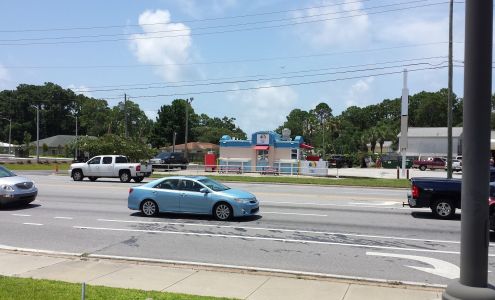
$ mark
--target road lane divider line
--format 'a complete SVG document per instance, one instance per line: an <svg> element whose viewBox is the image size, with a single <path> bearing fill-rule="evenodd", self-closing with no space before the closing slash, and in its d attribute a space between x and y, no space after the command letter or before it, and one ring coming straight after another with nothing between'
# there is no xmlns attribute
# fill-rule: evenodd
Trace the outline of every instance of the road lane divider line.
<svg viewBox="0 0 495 300"><path fill-rule="evenodd" d="M13 216L25 217L29 217L32 215L26 214L10 214Z"/></svg>
<svg viewBox="0 0 495 300"><path fill-rule="evenodd" d="M263 214L273 214L286 215L290 215L307 216L313 216L324 217L328 217L328 215L318 214L312 214L298 213L294 213L276 212L268 212L264 211Z"/></svg>
<svg viewBox="0 0 495 300"><path fill-rule="evenodd" d="M402 251L436 253L460 255L460 251L452 251L418 248L412 248L396 247L372 245L357 244L347 243L331 242L296 239L273 238L267 237L246 236L238 235L220 234L202 233L170 231L135 229L115 228L98 227L78 226L73 226L73 228L83 230L106 231L133 232L149 233L168 234L176 235L195 236L217 237L226 238L231 238L249 240L257 240L293 243L325 245L372 249L382 249ZM488 254L492 257L495 257L495 254Z"/></svg>
<svg viewBox="0 0 495 300"><path fill-rule="evenodd" d="M43 224L39 223L22 223L25 225L40 226L44 225Z"/></svg>
<svg viewBox="0 0 495 300"><path fill-rule="evenodd" d="M71 220L74 218L70 217L57 216L53 218L56 219L64 219Z"/></svg>
<svg viewBox="0 0 495 300"><path fill-rule="evenodd" d="M346 207L350 207L369 208L381 209L384 208L391 209L395 209L412 210L409 208L405 208L397 206L398 207L392 206L387 207L385 206L372 205L368 204L367 205L347 204L341 204L319 203L312 203L308 202L302 203L293 202L281 201L264 201L260 202L260 203L262 207L264 203L273 204L285 204L296 205L300 206L303 205L324 206Z"/></svg>
<svg viewBox="0 0 495 300"><path fill-rule="evenodd" d="M125 223L146 224L170 225L205 227L211 227L233 229L255 230L266 231L270 231L287 232L294 233L317 234L355 237L366 238L387 239L398 240L413 241L426 242L439 243L460 244L460 241L439 240L427 239L411 238L388 236L373 235L359 234L336 232L316 231L305 230L291 229L285 229L262 227L238 226L222 225L204 224L177 222L146 221L121 220L109 219L97 219L97 221L104 222Z"/></svg>

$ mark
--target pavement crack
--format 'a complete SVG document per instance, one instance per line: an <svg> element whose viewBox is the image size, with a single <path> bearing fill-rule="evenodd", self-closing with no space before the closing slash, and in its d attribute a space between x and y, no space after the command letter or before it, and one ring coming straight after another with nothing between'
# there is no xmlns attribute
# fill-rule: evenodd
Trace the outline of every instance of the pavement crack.
<svg viewBox="0 0 495 300"><path fill-rule="evenodd" d="M268 277L265 281L250 293L245 299L249 299L254 293L262 288L271 278L272 277Z"/></svg>
<svg viewBox="0 0 495 300"><path fill-rule="evenodd" d="M171 284L161 290L163 292L167 289L187 279L195 274L196 274L200 271L197 270L194 270L194 272L179 280L178 281Z"/></svg>

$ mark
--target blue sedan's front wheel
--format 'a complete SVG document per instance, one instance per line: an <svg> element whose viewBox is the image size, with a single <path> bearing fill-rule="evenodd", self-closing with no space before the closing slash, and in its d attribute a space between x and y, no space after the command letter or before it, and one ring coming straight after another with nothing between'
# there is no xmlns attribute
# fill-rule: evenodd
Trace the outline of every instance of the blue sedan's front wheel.
<svg viewBox="0 0 495 300"><path fill-rule="evenodd" d="M215 205L213 213L214 213L214 216L217 220L224 221L231 219L233 214L233 211L230 205L226 203L222 202Z"/></svg>
<svg viewBox="0 0 495 300"><path fill-rule="evenodd" d="M150 200L146 200L142 203L141 208L141 210L144 215L150 217L152 216L156 216L158 213L159 212L157 204L154 201Z"/></svg>

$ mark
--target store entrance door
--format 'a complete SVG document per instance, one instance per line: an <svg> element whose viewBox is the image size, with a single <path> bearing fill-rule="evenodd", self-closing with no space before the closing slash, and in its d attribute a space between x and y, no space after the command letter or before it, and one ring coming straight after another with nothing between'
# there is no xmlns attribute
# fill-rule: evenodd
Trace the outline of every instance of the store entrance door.
<svg viewBox="0 0 495 300"><path fill-rule="evenodd" d="M267 149L265 150L256 150L257 154L256 165L256 170L257 172L261 172L266 169L269 165L268 160L268 156L269 150Z"/></svg>

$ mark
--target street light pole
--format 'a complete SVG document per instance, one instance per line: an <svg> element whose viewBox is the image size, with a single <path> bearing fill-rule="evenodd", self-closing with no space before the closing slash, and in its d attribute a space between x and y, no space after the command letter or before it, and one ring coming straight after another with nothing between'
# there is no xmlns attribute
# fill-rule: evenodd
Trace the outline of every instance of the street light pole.
<svg viewBox="0 0 495 300"><path fill-rule="evenodd" d="M489 189L489 165L486 160L490 153L490 124L491 102L492 64L493 0L467 0L465 6L465 48L464 89L463 116L463 169L461 199L462 214L461 225L460 266L460 279L450 283L442 296L445 300L464 299L476 300L487 299L495 299L495 290L493 286L488 285L489 220L489 209L488 205Z"/></svg>
<svg viewBox="0 0 495 300"><path fill-rule="evenodd" d="M188 140L188 119L189 115L188 108L190 104L195 99L192 97L188 99L186 99L186 116L185 133L185 155L184 155L187 160L188 158L188 144L187 146Z"/></svg>
<svg viewBox="0 0 495 300"><path fill-rule="evenodd" d="M452 47L453 39L453 0L450 0L449 23L449 45L448 82L448 99L447 104L448 108L447 117L448 141L447 158L447 178L450 179L452 178L452 154L453 150L452 141L452 108L453 96L452 92L453 68L452 61L453 51Z"/></svg>
<svg viewBox="0 0 495 300"><path fill-rule="evenodd" d="M70 115L66 115L74 118L75 118L76 127L75 130L76 141L75 146L75 155L76 161L78 158L78 116L76 115L74 116Z"/></svg>
<svg viewBox="0 0 495 300"><path fill-rule="evenodd" d="M176 138L177 133L175 130L173 133L173 143L172 152L175 152L175 148Z"/></svg>
<svg viewBox="0 0 495 300"><path fill-rule="evenodd" d="M37 115L37 123L36 121L37 127L37 146L36 151L37 159L37 163L39 163L39 106L33 105L31 105L32 107L36 109Z"/></svg>
<svg viewBox="0 0 495 300"><path fill-rule="evenodd" d="M8 118L0 117L0 119L8 120L9 122L9 137L8 144L9 142L8 150L10 156L11 153L11 123L12 119L10 118Z"/></svg>

